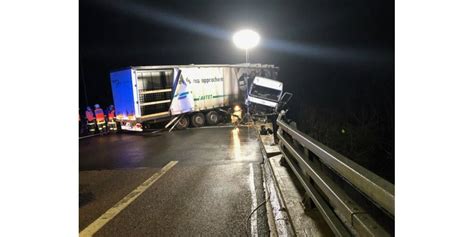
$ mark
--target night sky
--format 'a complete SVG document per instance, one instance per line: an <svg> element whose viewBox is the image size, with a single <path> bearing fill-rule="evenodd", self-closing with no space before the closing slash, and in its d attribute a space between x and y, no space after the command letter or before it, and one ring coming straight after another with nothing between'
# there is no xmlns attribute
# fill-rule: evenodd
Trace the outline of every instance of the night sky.
<svg viewBox="0 0 474 237"><path fill-rule="evenodd" d="M362 151L369 160L360 159L359 163L380 173L388 179L393 179L393 165L383 168L378 164L372 167L375 159L387 163L393 162L394 112L394 1L386 1L221 1L124 1L80 0L79 4L80 104L82 110L86 104L83 80L86 84L88 104L112 104L112 99L109 81L109 72L115 69L135 65L207 64L227 64L242 63L245 59L244 52L236 48L231 41L232 33L239 29L250 28L260 33L262 40L260 45L250 53L250 62L255 63L275 64L280 67L279 79L285 83L285 90L295 93L289 107L291 117L298 122L299 128L310 133L311 118L328 118L336 129L353 126L354 130L365 126L362 131L375 135L360 146L368 147L376 142L381 144L377 151L370 152ZM357 149L347 149L346 155L357 156ZM339 142L334 144L329 140L330 145L338 147ZM314 135L320 140L324 139Z"/></svg>

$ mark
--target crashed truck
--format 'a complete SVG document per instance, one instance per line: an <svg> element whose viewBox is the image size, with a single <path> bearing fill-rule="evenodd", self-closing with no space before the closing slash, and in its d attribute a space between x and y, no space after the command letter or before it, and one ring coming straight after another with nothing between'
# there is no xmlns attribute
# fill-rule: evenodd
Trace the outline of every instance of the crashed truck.
<svg viewBox="0 0 474 237"><path fill-rule="evenodd" d="M207 125L215 125L228 118L225 113L235 108L248 109L248 113L266 113L274 110L283 97L288 98L283 93L283 83L276 80L278 75L278 68L273 65L253 64L239 64L235 65L180 65L158 66L134 66L110 72L110 78L117 121L119 122L122 130L135 131L142 131L150 127L153 123L169 121L168 125L174 122L177 129L183 129L190 126L199 127Z"/></svg>

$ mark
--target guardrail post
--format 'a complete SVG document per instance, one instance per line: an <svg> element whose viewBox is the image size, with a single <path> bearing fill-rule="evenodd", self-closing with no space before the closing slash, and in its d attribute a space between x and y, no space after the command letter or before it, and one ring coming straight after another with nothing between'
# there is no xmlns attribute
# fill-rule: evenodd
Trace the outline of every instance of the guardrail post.
<svg viewBox="0 0 474 237"><path fill-rule="evenodd" d="M313 201L307 192L305 191L303 198L302 203L304 207L308 212L312 210L316 207Z"/></svg>
<svg viewBox="0 0 474 237"><path fill-rule="evenodd" d="M315 208L315 204L314 204L306 190L302 201L304 206L308 211L314 208ZM303 171L304 173L304 179L305 179L312 185L314 184L311 182L311 178L309 174L305 171ZM307 148L303 147L304 153L305 158L308 159L309 157L309 152ZM294 141L293 142L296 146L296 141Z"/></svg>

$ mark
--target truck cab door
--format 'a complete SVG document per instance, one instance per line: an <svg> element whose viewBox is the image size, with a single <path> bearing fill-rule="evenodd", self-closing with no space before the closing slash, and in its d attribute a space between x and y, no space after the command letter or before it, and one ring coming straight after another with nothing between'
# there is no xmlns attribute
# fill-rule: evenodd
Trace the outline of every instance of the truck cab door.
<svg viewBox="0 0 474 237"><path fill-rule="evenodd" d="M278 109L281 109L288 104L291 99L293 95L293 94L289 92L285 92L281 97L279 102L278 105Z"/></svg>

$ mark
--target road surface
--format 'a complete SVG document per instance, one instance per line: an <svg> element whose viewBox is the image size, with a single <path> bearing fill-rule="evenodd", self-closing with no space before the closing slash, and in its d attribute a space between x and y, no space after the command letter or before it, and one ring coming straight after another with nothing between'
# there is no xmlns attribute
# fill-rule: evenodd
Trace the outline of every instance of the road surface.
<svg viewBox="0 0 474 237"><path fill-rule="evenodd" d="M257 135L253 128L242 127L237 130L232 128L222 127L220 128L203 128L143 135L135 134L119 134L87 138L79 140L80 152L80 220L79 227L81 232L95 233L95 236L187 236L191 235L216 236L246 236L246 228L249 235L258 235L265 236L269 234L264 204L250 219L247 226L246 220L252 209L265 200L260 163L262 159ZM151 176L154 182L148 182Z"/></svg>

